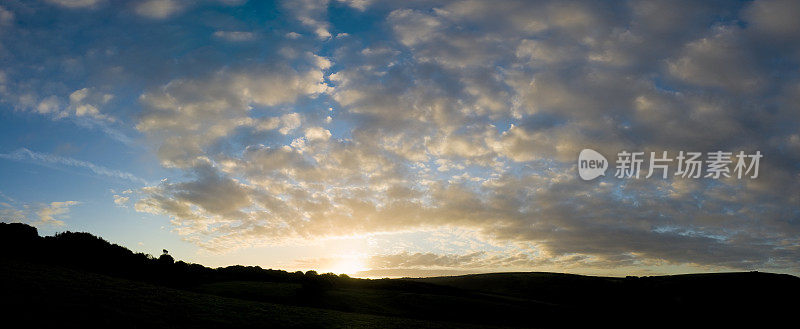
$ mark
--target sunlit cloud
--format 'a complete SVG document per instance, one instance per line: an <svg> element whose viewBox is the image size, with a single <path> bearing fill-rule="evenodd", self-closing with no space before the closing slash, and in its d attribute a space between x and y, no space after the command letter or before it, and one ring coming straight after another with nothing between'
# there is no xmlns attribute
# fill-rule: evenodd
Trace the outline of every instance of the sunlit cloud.
<svg viewBox="0 0 800 329"><path fill-rule="evenodd" d="M171 0L146 0L138 4L135 8L136 13L142 16L155 19L163 19L175 14L182 10L186 2Z"/></svg>
<svg viewBox="0 0 800 329"><path fill-rule="evenodd" d="M48 0L48 2L61 6L68 8L90 8L104 1L102 0Z"/></svg>
<svg viewBox="0 0 800 329"><path fill-rule="evenodd" d="M51 202L47 204L32 204L20 203L7 198L12 203L0 202L0 216L4 221L25 223L37 226L54 226L56 227L65 225L64 219L69 218L70 207L81 204L77 201L63 201Z"/></svg>
<svg viewBox="0 0 800 329"><path fill-rule="evenodd" d="M607 4L585 1L450 1L423 3L368 1L281 1L271 8L287 15L277 22L256 21L261 9L244 2L231 3L248 7L240 12L217 2L153 1L131 3L118 9L95 2L71 2L67 7L97 8L85 10L48 6L52 10L100 15L99 11L121 13L122 22L92 36L83 50L60 49L51 57L39 54L26 40L16 39L17 6L0 10L1 46L17 45L40 59L13 58L18 63L0 71L0 96L15 113L88 122L128 145L141 143L147 158L162 170L160 182L146 182L132 174L73 159L20 148L0 158L74 167L140 184L138 190L105 197L117 209L164 220L166 229L205 253L226 254L256 248L306 244L353 236L368 237L377 247L298 256L292 267L350 273L378 270L396 274L405 271L452 273L501 270L656 271L661 267L800 270L800 227L795 219L800 211L798 106L800 89L797 74L800 33L795 19L800 9L793 1L764 0L729 4L689 1L635 1ZM587 183L577 177L575 163L578 153L588 147L612 159L618 151L760 151L765 155L758 180L627 180L606 176ZM115 42L119 30L133 31L125 48ZM341 22L343 16L369 23L362 30ZM57 83L44 82L51 76L61 77ZM237 17L252 9L254 17Z"/></svg>

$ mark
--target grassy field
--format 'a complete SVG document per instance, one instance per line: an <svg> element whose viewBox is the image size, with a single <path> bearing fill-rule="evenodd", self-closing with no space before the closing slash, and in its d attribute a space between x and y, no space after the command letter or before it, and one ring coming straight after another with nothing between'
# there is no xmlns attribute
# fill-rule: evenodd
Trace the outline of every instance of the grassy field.
<svg viewBox="0 0 800 329"><path fill-rule="evenodd" d="M378 280L373 284L358 283L352 286L332 289L319 294L305 295L300 284L264 282L225 282L200 285L194 289L200 292L222 296L285 304L299 305L350 312L368 314L491 325L526 326L538 326L541 321L533 319L548 317L559 310L557 306L519 297L499 295L472 291L465 289L444 289L431 285L431 289L417 289L394 285L398 280Z"/></svg>
<svg viewBox="0 0 800 329"><path fill-rule="evenodd" d="M520 273L497 273L411 279L418 282L433 284L480 292L527 298L560 306L562 311L559 315L565 319L576 319L580 324L611 323L617 326L635 327L644 324L672 327L717 327L751 325L758 327L764 327L792 320L800 304L796 297L800 292L800 278L791 275L755 272L714 273L639 277L597 277L555 273L524 272ZM565 322L555 321L556 325Z"/></svg>
<svg viewBox="0 0 800 329"><path fill-rule="evenodd" d="M317 308L262 302L173 289L58 267L16 262L3 262L0 266L0 278L3 294L1 309L6 313L5 319L21 320L19 327L34 328L44 328L61 327L65 324L94 327L123 328L427 328L480 327L459 324L344 312ZM261 286L262 290L278 296L292 287L277 287ZM199 289L219 289L219 286Z"/></svg>
<svg viewBox="0 0 800 329"><path fill-rule="evenodd" d="M49 264L5 260L0 262L0 282L3 296L0 308L5 314L4 319L19 320L23 327L52 328L64 325L119 328L426 328L571 327L603 324L615 327L679 327L749 325L763 327L793 319L799 304L796 297L800 292L800 278L788 275L752 272L618 278L551 273L499 273L411 279L355 280L339 280L337 284L323 289L310 289L302 283L243 280L208 282L186 285L178 289Z"/></svg>

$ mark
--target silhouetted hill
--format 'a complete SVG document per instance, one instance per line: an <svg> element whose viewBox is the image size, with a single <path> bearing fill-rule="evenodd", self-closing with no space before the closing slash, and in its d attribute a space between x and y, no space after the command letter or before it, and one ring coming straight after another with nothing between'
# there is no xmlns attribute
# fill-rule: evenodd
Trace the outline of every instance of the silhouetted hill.
<svg viewBox="0 0 800 329"><path fill-rule="evenodd" d="M199 264L194 264L176 261L166 253L157 258L149 254L135 253L124 247L114 244L88 233L68 231L51 236L39 237L35 228L24 224L16 223L0 223L0 257L7 259L16 259L31 262L60 265L60 266L155 283L176 287L189 287L200 283L235 280L245 280L291 282L305 283L309 288L321 288L333 281L350 279L345 277L340 278L331 273L321 274L311 271L306 273L267 269L263 269L257 266L234 266L212 269Z"/></svg>
<svg viewBox="0 0 800 329"><path fill-rule="evenodd" d="M512 273L496 273L411 279L416 281L493 294L522 297L561 306L574 311L567 311L612 322L622 311L628 319L660 319L661 323L676 323L682 320L692 323L722 324L727 323L753 323L763 325L782 318L787 319L800 304L793 296L800 294L800 278L784 274L755 272L714 273L640 277L632 276L623 278L586 276L569 274L534 272ZM669 314L670 318L664 318L664 314Z"/></svg>
<svg viewBox="0 0 800 329"><path fill-rule="evenodd" d="M165 252L159 257L134 252L87 233L66 232L40 238L35 228L22 224L0 223L0 279L4 296L0 310L13 310L2 318L29 320L33 327L47 327L59 324L104 324L111 327L354 327L466 327L470 326L561 327L609 325L615 327L682 327L740 325L769 326L793 319L800 287L800 278L788 275L753 272L617 278L534 272L481 274L431 278L366 280L313 272L288 272L251 266L207 267L175 260ZM36 317L44 310L53 317Z"/></svg>
<svg viewBox="0 0 800 329"><path fill-rule="evenodd" d="M188 328L452 328L456 327L473 328L485 328L479 326L344 312L325 309L269 303L225 297L176 289L55 266L6 260L0 261L0 287L3 297L0 301L3 328Z"/></svg>
<svg viewBox="0 0 800 329"><path fill-rule="evenodd" d="M408 279L414 281L490 293L531 298L552 303L568 303L572 304L582 301L596 302L600 300L607 300L611 295L629 294L629 298L647 298L647 296L633 296L640 292L662 296L671 295L676 299L688 300L700 295L725 296L731 293L740 294L754 294L773 295L786 288L797 288L800 284L800 279L792 275L754 272L713 273L639 277L631 276L625 278L611 277L600 277L558 273L534 272L494 273ZM580 299L574 298L591 291L593 294Z"/></svg>

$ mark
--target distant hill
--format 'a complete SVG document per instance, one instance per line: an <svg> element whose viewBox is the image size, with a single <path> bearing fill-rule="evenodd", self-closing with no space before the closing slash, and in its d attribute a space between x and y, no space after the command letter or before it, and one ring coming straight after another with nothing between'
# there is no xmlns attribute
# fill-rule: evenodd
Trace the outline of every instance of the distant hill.
<svg viewBox="0 0 800 329"><path fill-rule="evenodd" d="M800 289L800 278L789 275L754 272L616 278L540 272L496 273L425 278L367 280L314 272L290 272L247 266L216 268L176 261L166 252L158 257L134 252L88 233L67 232L40 238L35 228L27 225L0 223L0 288L4 292L0 308L7 323L25 323L27 327L56 327L64 324L121 328L243 328L256 327L285 328L455 328L524 327L534 328L604 326L621 327L711 327L751 325L763 328L794 320Z"/></svg>
<svg viewBox="0 0 800 329"><path fill-rule="evenodd" d="M427 283L492 294L525 298L553 304L601 317L621 311L639 318L661 318L665 314L671 314L693 320L704 319L711 323L748 321L765 323L781 317L788 318L800 304L793 296L800 293L800 278L791 275L755 272L710 273L640 277L632 276L621 278L538 272L496 273L410 279L417 282Z"/></svg>
<svg viewBox="0 0 800 329"><path fill-rule="evenodd" d="M717 299L721 302L732 301L740 302L741 296L749 296L754 298L769 297L787 293L780 290L800 288L800 279L792 275L754 272L710 273L639 277L631 276L623 278L615 277L600 277L557 273L533 272L495 273L409 279L414 281L495 294L523 297L554 303L578 304L582 302L596 302L610 298L651 299L669 296L673 299L683 301Z"/></svg>

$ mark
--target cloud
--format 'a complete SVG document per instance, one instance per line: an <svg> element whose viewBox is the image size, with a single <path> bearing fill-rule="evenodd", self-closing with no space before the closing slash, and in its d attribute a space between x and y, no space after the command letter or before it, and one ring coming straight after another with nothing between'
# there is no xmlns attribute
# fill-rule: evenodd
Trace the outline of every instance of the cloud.
<svg viewBox="0 0 800 329"><path fill-rule="evenodd" d="M366 10L374 1L372 0L338 0L339 2L344 3L351 7L356 9L362 11Z"/></svg>
<svg viewBox="0 0 800 329"><path fill-rule="evenodd" d="M136 13L142 16L153 19L163 19L176 14L184 8L185 3L173 0L146 0L136 5L135 10Z"/></svg>
<svg viewBox="0 0 800 329"><path fill-rule="evenodd" d="M716 32L713 36L694 41L686 45L684 53L681 57L669 63L669 69L672 74L685 82L701 86L724 87L736 92L750 92L762 89L763 77L759 76L760 70L756 67L750 47L739 40L741 31L734 27L725 27Z"/></svg>
<svg viewBox="0 0 800 329"><path fill-rule="evenodd" d="M283 6L290 12L294 14L296 19L304 26L311 29L314 34L320 39L327 39L331 37L331 33L329 32L330 24L326 19L328 3L328 0L302 0L298 1L284 1Z"/></svg>
<svg viewBox="0 0 800 329"><path fill-rule="evenodd" d="M9 101L16 109L28 111L42 115L55 121L62 120L68 120L80 127L99 130L108 136L128 146L134 146L134 140L123 132L124 128L116 117L105 111L113 106L114 95L98 91L94 88L88 87L76 90L69 93L66 101L56 95L51 95L44 97L39 97L32 94L25 94L21 96L12 89L28 83L11 82L5 85L6 79L4 72L0 72L0 92L10 96L3 101Z"/></svg>
<svg viewBox="0 0 800 329"><path fill-rule="evenodd" d="M0 26L5 26L13 24L14 20L14 13L0 6Z"/></svg>
<svg viewBox="0 0 800 329"><path fill-rule="evenodd" d="M309 141L327 141L331 136L330 131L321 127L310 127L305 130L305 138Z"/></svg>
<svg viewBox="0 0 800 329"><path fill-rule="evenodd" d="M440 268L444 267L467 268L477 267L475 261L481 259L486 253L481 251L462 255L439 255L432 253L404 253L385 255L377 255L370 258L369 267L373 269L398 268Z"/></svg>
<svg viewBox="0 0 800 329"><path fill-rule="evenodd" d="M216 31L213 35L218 38L229 41L236 42L250 41L254 39L256 35L252 32L242 31Z"/></svg>
<svg viewBox="0 0 800 329"><path fill-rule="evenodd" d="M56 219L56 217L64 217L69 211L69 207L80 203L76 201L66 201L62 202L52 202L47 206L36 212L39 217L39 219L42 223L47 224L64 225L63 221Z"/></svg>
<svg viewBox="0 0 800 329"><path fill-rule="evenodd" d="M127 117L136 120L135 127L164 167L171 168L166 181L148 185L134 194L113 194L116 205L132 204L137 211L169 216L177 234L205 249L223 251L250 246L351 235L389 235L459 227L501 250L475 254L478 250L464 246L450 250L403 250L374 257L374 267L453 270L466 268L562 266L612 267L663 264L742 268L797 267L798 160L798 100L797 61L792 2L760 1L744 4L686 1L631 1L602 5L592 2L529 1L420 3L353 1L332 4L327 1L284 2L283 7L295 21L271 34L256 32L242 22L211 19L197 31L180 15L191 4L172 1L148 1L135 4L135 13L155 19L175 18L158 38L140 38L151 33L144 26L110 26L85 46L39 54L30 44L57 44L56 40L72 40L84 30L60 29L48 39L36 33L3 33L2 46L19 54L0 76L3 101L16 111L94 122L119 129ZM607 177L589 184L576 179L574 160L582 148L594 148L611 159L619 150L670 151L760 150L765 154L761 177L753 181L620 180ZM1 156L8 159L81 167L99 175L141 182L136 176L77 160L22 149ZM347 30L347 37L330 38L339 31L329 7L359 15L372 24L366 29ZM193 36L238 42L235 46L195 48ZM26 14L9 5L12 23ZM124 49L119 48L119 34L131 30Z"/></svg>
<svg viewBox="0 0 800 329"><path fill-rule="evenodd" d="M143 184L148 182L130 173L111 169L88 162L67 157L50 154L35 152L25 148L21 148L11 153L0 154L0 158L18 161L32 161L44 164L55 164L83 168L88 170L97 175L114 178L121 179Z"/></svg>
<svg viewBox="0 0 800 329"><path fill-rule="evenodd" d="M265 106L272 107L293 101L302 96L312 96L327 92L329 87L324 81L322 72L316 68L300 71L282 67L235 72L222 70L204 79L188 80L180 79L172 81L162 88L141 95L140 100L146 107L141 119L136 127L139 131L159 137L163 142L158 151L162 163L169 166L189 167L205 154L204 149L241 127L251 127L261 130L279 129L281 133L286 134L299 126L301 117L297 114L284 114L278 117L255 118L250 116L251 106Z"/></svg>
<svg viewBox="0 0 800 329"><path fill-rule="evenodd" d="M67 8L91 8L103 2L103 0L47 0L48 2Z"/></svg>
<svg viewBox="0 0 800 329"><path fill-rule="evenodd" d="M114 122L115 119L106 114L101 113L100 108L109 103L113 98L112 94L98 92L91 88L82 88L71 93L68 98L69 100L67 105L62 107L61 102L58 97L52 95L41 100L33 109L37 113L50 116L56 119L60 119L69 117L84 118L89 118L99 121Z"/></svg>
<svg viewBox="0 0 800 329"><path fill-rule="evenodd" d="M15 111L21 111L39 114L55 121L68 120L79 127L99 130L109 137L129 146L134 146L133 140L124 132L126 128L110 110L117 110L117 103L114 94L95 87L86 87L75 89L56 82L48 82L47 73L42 77L27 77L19 72L22 65L15 65L13 68L14 74L4 71L0 71L0 95L2 95L2 102ZM45 87L52 84L58 85L59 88ZM47 72L45 68L37 73ZM59 73L49 72L55 76ZM73 65L74 60L68 62Z"/></svg>
<svg viewBox="0 0 800 329"><path fill-rule="evenodd" d="M771 36L784 38L788 37L793 38L800 36L800 22L794 18L800 13L800 5L796 1L786 0L760 0L750 3L743 13L744 18L750 23L753 29L760 33L767 34Z"/></svg>
<svg viewBox="0 0 800 329"><path fill-rule="evenodd" d="M414 269L400 268L398 269L377 269L360 271L354 274L353 277L364 278L412 278L427 277L448 276L452 276L482 273L471 270L458 269L454 270L420 269Z"/></svg>
<svg viewBox="0 0 800 329"><path fill-rule="evenodd" d="M117 206L126 207L129 201L130 201L130 197L118 195L116 193L114 196L113 194L114 202Z"/></svg>
<svg viewBox="0 0 800 329"><path fill-rule="evenodd" d="M64 117L70 115L74 115L78 117L86 116L101 120L114 121L114 119L100 112L97 106L108 103L114 96L110 94L102 94L94 93L88 88L83 88L72 93L69 97L69 107L63 112L58 114L58 117ZM41 111L41 102L39 106L37 109Z"/></svg>
<svg viewBox="0 0 800 329"><path fill-rule="evenodd" d="M68 218L68 214L71 206L79 205L81 202L73 201L63 201L59 202L52 202L48 204L38 204L36 205L22 204L18 206L5 203L0 203L0 216L5 221L22 222L37 226L61 226L65 225L63 219ZM14 200L9 201L16 204Z"/></svg>

